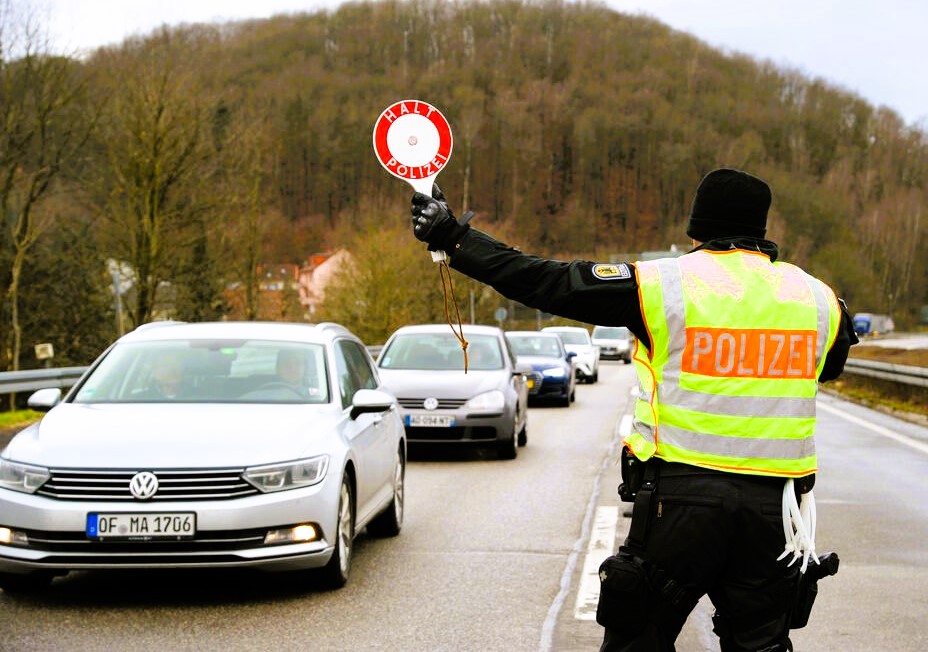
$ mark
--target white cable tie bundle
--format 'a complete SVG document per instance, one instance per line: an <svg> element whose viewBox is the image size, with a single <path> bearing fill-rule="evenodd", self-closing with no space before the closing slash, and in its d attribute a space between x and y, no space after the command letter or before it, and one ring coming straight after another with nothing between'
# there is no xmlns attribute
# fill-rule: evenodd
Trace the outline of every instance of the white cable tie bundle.
<svg viewBox="0 0 928 652"><path fill-rule="evenodd" d="M793 556L788 565L795 563L798 559L803 558L800 572L805 573L810 558L820 564L815 549L816 512L813 492L811 491L802 495L801 502L797 501L793 479L789 478L785 484L782 497L782 515L785 540L785 550L777 559L781 560L791 554Z"/></svg>

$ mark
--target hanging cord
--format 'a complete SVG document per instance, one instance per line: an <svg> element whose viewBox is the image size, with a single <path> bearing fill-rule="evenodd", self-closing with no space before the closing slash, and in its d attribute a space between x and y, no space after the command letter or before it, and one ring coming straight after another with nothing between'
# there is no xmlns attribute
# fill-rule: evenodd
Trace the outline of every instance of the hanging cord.
<svg viewBox="0 0 928 652"><path fill-rule="evenodd" d="M813 491L801 495L801 502L797 501L793 479L789 478L785 483L782 498L782 513L784 534L786 542L784 552L778 557L778 561L792 554L792 558L788 565L795 563L798 559L802 558L800 572L805 574L810 558L817 564L821 563L815 553L816 512Z"/></svg>
<svg viewBox="0 0 928 652"><path fill-rule="evenodd" d="M439 262L439 269L443 292L444 300L444 309L447 322L455 336L460 342L464 358L464 373L466 374L468 370L468 355L467 350L469 342L463 337L463 331L462 322L454 291L450 268L445 259ZM456 330L449 311L449 287L451 299L457 319L458 329Z"/></svg>

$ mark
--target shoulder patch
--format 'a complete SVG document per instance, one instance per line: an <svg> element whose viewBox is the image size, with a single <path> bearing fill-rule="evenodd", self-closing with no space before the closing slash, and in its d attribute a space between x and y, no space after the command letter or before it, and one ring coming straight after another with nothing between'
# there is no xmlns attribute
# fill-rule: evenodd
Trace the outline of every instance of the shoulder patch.
<svg viewBox="0 0 928 652"><path fill-rule="evenodd" d="M592 268L592 273L594 277L600 280L618 280L631 278L631 272L627 264L595 264Z"/></svg>

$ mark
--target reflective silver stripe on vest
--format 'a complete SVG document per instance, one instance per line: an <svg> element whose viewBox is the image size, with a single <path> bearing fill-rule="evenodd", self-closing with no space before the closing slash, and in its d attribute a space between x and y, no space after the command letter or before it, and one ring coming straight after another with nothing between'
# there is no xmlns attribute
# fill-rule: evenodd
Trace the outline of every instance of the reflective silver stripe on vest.
<svg viewBox="0 0 928 652"><path fill-rule="evenodd" d="M780 460L803 459L815 454L814 438L810 437L798 439L773 439L751 438L747 441L742 437L735 437L698 433L662 423L660 429L660 436L663 444L674 446L701 453L729 457L743 458L747 457ZM750 444L746 450L746 443Z"/></svg>
<svg viewBox="0 0 928 652"><path fill-rule="evenodd" d="M814 297L817 309L817 316L818 322L816 352L816 369L818 370L826 355L826 349L830 332L830 319L831 311L824 284L809 275L804 273Z"/></svg>
<svg viewBox="0 0 928 652"><path fill-rule="evenodd" d="M766 397L723 395L698 392L681 388L679 385L664 385L660 391L657 402L706 413L734 416L783 417L811 418L816 416L815 401L810 399L795 397Z"/></svg>
<svg viewBox="0 0 928 652"><path fill-rule="evenodd" d="M815 404L807 399L795 397L789 398L717 395L684 389L678 386L671 387L663 385L658 402L690 410L729 416L743 416L747 414L760 417L787 417L810 418L816 416ZM651 392L641 392L639 398L645 402L650 402Z"/></svg>
<svg viewBox="0 0 928 652"><path fill-rule="evenodd" d="M684 351L686 340L684 310L672 310L670 306L684 306L682 275L679 265L674 258L657 260L663 294L665 318L669 335L669 351ZM672 374L675 379L679 378L682 356L671 356L664 368L665 381L668 373Z"/></svg>

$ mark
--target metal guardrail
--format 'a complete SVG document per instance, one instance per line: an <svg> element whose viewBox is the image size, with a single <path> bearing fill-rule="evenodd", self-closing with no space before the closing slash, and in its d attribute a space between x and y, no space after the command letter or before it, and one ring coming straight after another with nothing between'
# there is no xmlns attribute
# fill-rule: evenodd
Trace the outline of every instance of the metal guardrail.
<svg viewBox="0 0 928 652"><path fill-rule="evenodd" d="M24 370L9 372L0 372L0 394L30 391L46 388L59 388L66 389L72 387L88 367L83 366L79 367L71 367Z"/></svg>
<svg viewBox="0 0 928 652"><path fill-rule="evenodd" d="M863 359L849 358L845 365L845 372L853 374L878 378L898 383L924 387L928 387L928 368L914 366L893 364Z"/></svg>
<svg viewBox="0 0 928 652"><path fill-rule="evenodd" d="M74 385L87 368L86 366L14 371L16 372L0 372L0 394L22 392L51 387L67 389ZM880 362L862 359L849 358L845 365L845 372L858 375L873 377L909 385L928 387L928 368ZM375 360L382 346L369 346L368 348Z"/></svg>

